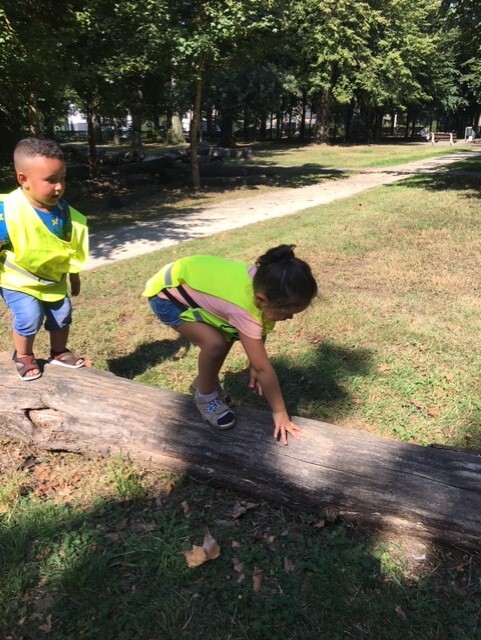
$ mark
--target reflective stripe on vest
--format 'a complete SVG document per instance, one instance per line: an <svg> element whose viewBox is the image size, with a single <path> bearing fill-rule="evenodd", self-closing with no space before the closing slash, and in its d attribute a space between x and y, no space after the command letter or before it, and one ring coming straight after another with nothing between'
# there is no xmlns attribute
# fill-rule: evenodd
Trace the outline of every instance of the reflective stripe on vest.
<svg viewBox="0 0 481 640"><path fill-rule="evenodd" d="M32 273L9 260L5 257L6 258L0 258L0 262L11 269L33 280L38 283L42 284L46 286L53 286L58 284L58 282L41 278Z"/></svg>

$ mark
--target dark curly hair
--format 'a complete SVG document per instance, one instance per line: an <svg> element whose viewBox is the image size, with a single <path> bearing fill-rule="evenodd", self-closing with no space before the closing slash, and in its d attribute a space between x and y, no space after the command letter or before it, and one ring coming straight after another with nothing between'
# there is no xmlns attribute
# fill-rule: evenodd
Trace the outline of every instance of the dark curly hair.
<svg viewBox="0 0 481 640"><path fill-rule="evenodd" d="M257 270L253 280L254 293L263 293L271 306L275 308L296 307L307 307L317 294L318 288L310 267L306 262L296 257L294 253L295 245L282 244L269 250L256 261Z"/></svg>

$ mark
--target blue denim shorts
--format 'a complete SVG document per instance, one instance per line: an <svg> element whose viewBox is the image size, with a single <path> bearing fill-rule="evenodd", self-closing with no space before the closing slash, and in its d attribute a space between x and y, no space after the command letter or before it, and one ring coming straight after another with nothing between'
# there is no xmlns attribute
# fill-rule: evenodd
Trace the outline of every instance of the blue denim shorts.
<svg viewBox="0 0 481 640"><path fill-rule="evenodd" d="M72 306L70 300L67 296L60 300L52 302L42 301L28 294L0 287L0 294L13 315L12 329L21 336L27 337L35 335L41 328L44 318L46 331L55 331L63 329L69 326L72 321Z"/></svg>
<svg viewBox="0 0 481 640"><path fill-rule="evenodd" d="M181 311L174 303L169 300L161 298L157 295L148 298L150 307L162 323L172 328L179 327L186 322L180 318Z"/></svg>

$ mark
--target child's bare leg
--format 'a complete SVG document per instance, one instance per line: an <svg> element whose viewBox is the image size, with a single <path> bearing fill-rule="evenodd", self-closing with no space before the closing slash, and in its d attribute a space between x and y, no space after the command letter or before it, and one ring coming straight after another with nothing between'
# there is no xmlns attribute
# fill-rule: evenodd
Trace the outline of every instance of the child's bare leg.
<svg viewBox="0 0 481 640"><path fill-rule="evenodd" d="M196 384L195 403L203 419L219 429L230 429L235 423L236 418L234 413L219 395L217 384L220 370L230 349L230 345L225 339L221 332L209 325L196 322L192 323L185 323L175 328L178 333L199 347L200 351L198 361L198 374Z"/></svg>
<svg viewBox="0 0 481 640"><path fill-rule="evenodd" d="M227 404L232 404L232 401L230 397L224 390L222 386L219 381L219 375L222 368L223 364L233 345L233 341L225 344L227 349L225 355L225 356L219 368L216 381L216 386L217 390L221 390L223 395L225 394L224 399L227 399ZM198 373L194 380L192 381L190 389L199 390L199 378L200 374ZM201 362L201 354L199 354L199 365L198 370L205 368Z"/></svg>
<svg viewBox="0 0 481 640"><path fill-rule="evenodd" d="M69 334L69 328L68 326L61 329L50 332L50 345L51 349L57 353L66 351Z"/></svg>
<svg viewBox="0 0 481 640"><path fill-rule="evenodd" d="M33 348L35 337L35 335L31 336L22 336L14 331L12 331L13 340L14 348L16 352L16 358L23 358L27 356L33 355ZM25 377L35 376L40 373L40 369L35 368L25 373Z"/></svg>
<svg viewBox="0 0 481 640"><path fill-rule="evenodd" d="M231 343L227 342L221 332L209 325L203 323L193 322L187 322L174 329L182 336L199 347L198 370L196 385L199 392L204 395L211 393L215 390L220 370L231 348Z"/></svg>
<svg viewBox="0 0 481 640"><path fill-rule="evenodd" d="M14 348L15 348L18 357L23 357L33 354L33 346L35 338L35 335L31 336L22 336L14 331L12 331Z"/></svg>

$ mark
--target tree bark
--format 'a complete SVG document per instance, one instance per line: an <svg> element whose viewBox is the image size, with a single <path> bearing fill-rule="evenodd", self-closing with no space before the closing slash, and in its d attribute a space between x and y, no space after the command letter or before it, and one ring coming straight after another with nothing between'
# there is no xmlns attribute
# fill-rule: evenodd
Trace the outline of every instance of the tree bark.
<svg viewBox="0 0 481 640"><path fill-rule="evenodd" d="M39 133L39 116L37 99L37 95L33 91L29 93L28 106L28 123L29 135L32 137L38 137Z"/></svg>
<svg viewBox="0 0 481 640"><path fill-rule="evenodd" d="M144 100L143 93L140 87L135 87L132 92L131 112L132 118L132 126L131 147L133 150L140 151L142 150L142 121L144 109Z"/></svg>
<svg viewBox="0 0 481 640"><path fill-rule="evenodd" d="M92 178L96 177L97 173L98 163L96 147L95 138L95 134L93 118L93 109L89 108L86 111L87 126L88 136L89 158L89 169L90 177Z"/></svg>
<svg viewBox="0 0 481 640"><path fill-rule="evenodd" d="M199 138L201 116L202 81L202 79L200 75L195 81L193 116L190 125L190 149L191 171L192 186L194 190L199 190L201 187L201 183L198 156ZM199 74L203 64L199 64Z"/></svg>
<svg viewBox="0 0 481 640"><path fill-rule="evenodd" d="M73 370L45 364L43 378L27 383L19 380L8 354L0 354L0 377L2 381L2 405L0 411L0 433L44 450L65 450L94 456L125 455L146 468L179 469L221 485L293 508L319 512L319 517L327 510L346 520L390 530L397 529L429 538L434 541L479 550L481 535L481 456L475 452L412 445L316 421L294 417L294 421L303 427L301 440L291 439L287 447L280 446L273 438L273 425L270 413L240 407L236 409L238 421L234 429L222 433L200 421L190 396L146 385L88 368Z"/></svg>
<svg viewBox="0 0 481 640"><path fill-rule="evenodd" d="M317 121L315 131L315 139L316 143L327 143L329 140L330 112L330 107L331 97L330 90L326 88L321 91L318 97L317 106Z"/></svg>

